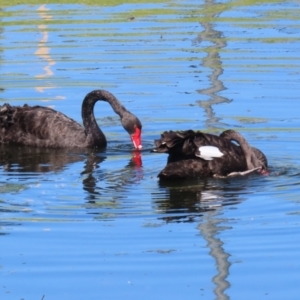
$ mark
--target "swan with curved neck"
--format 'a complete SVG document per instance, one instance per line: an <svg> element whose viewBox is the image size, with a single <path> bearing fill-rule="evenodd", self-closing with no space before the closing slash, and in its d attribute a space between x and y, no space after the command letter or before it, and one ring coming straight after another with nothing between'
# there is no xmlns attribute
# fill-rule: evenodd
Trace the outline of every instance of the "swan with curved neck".
<svg viewBox="0 0 300 300"><path fill-rule="evenodd" d="M23 107L6 104L0 107L0 143L4 143L15 144L38 147L59 148L76 147L106 147L107 143L106 137L97 124L94 114L94 106L97 101L105 101L109 103L113 109L120 117L122 125L129 135L135 149L142 150L141 139L141 133L142 125L139 119L122 105L114 95L107 91L103 90L94 90L86 95L82 104L82 113L83 127L77 122L63 114L47 107L23 105Z"/></svg>
<svg viewBox="0 0 300 300"><path fill-rule="evenodd" d="M158 177L163 178L175 178L206 177L211 176L218 177L222 177L238 175L244 175L253 172L257 170L264 174L267 174L267 160L264 154L259 150L250 146L244 138L240 134L235 131L231 130L224 131L220 136L205 133L198 131L189 130L185 131L167 131L162 134L160 139L155 141L155 147L151 152L162 153L169 153L166 167L159 173ZM233 141L237 142L238 145L232 142Z"/></svg>
<svg viewBox="0 0 300 300"><path fill-rule="evenodd" d="M242 149L246 160L248 170L259 168L264 172L267 168L267 159L265 155L258 149L254 147L251 147L243 136L239 133L233 130L226 130L220 134L220 138L226 138L232 141L234 141L238 143Z"/></svg>

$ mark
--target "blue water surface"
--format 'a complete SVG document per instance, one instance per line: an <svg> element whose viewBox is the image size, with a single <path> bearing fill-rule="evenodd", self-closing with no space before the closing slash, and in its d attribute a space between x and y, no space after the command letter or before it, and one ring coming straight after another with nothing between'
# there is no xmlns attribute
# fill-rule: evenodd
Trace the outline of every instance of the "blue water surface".
<svg viewBox="0 0 300 300"><path fill-rule="evenodd" d="M162 3L130 3L110 6L73 4L10 5L0 9L0 103L40 105L53 107L81 123L81 100L93 89L106 89L113 93L126 107L140 118L143 124L143 151L133 152L129 137L107 103L96 103L95 115L108 140L107 150L39 149L4 145L0 147L0 265L0 299L8 300L23 299L79 299L252 299L299 299L300 225L300 173L298 151L300 126L299 109L299 8L295 2L242 2L226 1L218 2L171 1ZM250 144L262 150L268 158L271 173L265 177L255 174L246 177L185 180L178 182L159 182L157 175L166 163L166 155L150 153L154 140L165 130L197 129L218 134L229 127L241 132Z"/></svg>

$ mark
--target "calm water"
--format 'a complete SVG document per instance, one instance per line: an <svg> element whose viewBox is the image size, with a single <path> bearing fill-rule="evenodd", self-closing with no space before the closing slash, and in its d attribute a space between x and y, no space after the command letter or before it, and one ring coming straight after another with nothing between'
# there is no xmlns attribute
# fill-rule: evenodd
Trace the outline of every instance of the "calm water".
<svg viewBox="0 0 300 300"><path fill-rule="evenodd" d="M75 4L42 4L32 0L26 5L19 5L7 0L0 11L0 103L8 102L13 105L32 104L51 106L80 122L80 110L82 98L93 89L107 89L116 95L128 109L138 115L143 124L143 152L132 152L130 141L110 107L104 103L98 103L95 112L109 142L106 151L37 149L1 146L0 155L0 299L50 299L152 299L299 299L300 261L300 165L298 157L300 125L299 109L300 79L300 14L298 2L257 1L213 2L179 1L119 4L116 0L112 6ZM166 162L166 156L149 153L154 141L162 131L172 129L198 129L218 133L227 128L236 129L267 155L271 168L270 176L251 176L243 178L195 180L167 183L159 182L156 177Z"/></svg>

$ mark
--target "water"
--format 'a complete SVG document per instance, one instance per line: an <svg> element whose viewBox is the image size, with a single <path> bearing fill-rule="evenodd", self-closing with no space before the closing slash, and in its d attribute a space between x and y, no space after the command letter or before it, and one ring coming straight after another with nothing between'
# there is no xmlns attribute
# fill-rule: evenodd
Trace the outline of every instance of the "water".
<svg viewBox="0 0 300 300"><path fill-rule="evenodd" d="M300 178L298 152L300 126L299 121L299 8L297 2L247 2L179 1L118 4L101 6L59 2L44 5L35 0L21 6L14 1L4 2L0 15L0 102L21 105L25 103L51 106L80 122L80 108L83 97L92 90L101 88L112 91L126 107L140 118L143 124L143 150L140 154L131 150L131 142L110 107L105 103L98 103L95 110L98 122L108 138L108 146L105 151L85 150L56 150L1 146L0 151L0 238L2 245L0 253L1 299L161 299L299 299L299 226L300 222L299 193ZM243 134L252 145L262 150L269 157L270 176L253 175L243 178L189 180L178 182L159 182L156 176L166 163L166 156L150 153L154 141L163 130L199 129L216 133L229 128L235 129Z"/></svg>

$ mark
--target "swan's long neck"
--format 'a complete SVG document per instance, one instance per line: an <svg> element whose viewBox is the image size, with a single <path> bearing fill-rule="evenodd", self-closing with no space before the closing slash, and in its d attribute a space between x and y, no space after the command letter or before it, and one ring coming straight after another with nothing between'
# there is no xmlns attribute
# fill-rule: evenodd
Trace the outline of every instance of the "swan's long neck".
<svg viewBox="0 0 300 300"><path fill-rule="evenodd" d="M107 143L106 138L104 134L99 127L96 121L96 119L94 115L94 107L96 102L99 101L107 101L110 97L114 98L114 96L109 93L105 91L100 90L96 90L91 92L87 94L83 101L82 106L82 115L83 125L85 129L85 132L87 139L95 140L100 141L99 144L106 146Z"/></svg>
<svg viewBox="0 0 300 300"><path fill-rule="evenodd" d="M141 133L142 125L139 119L133 114L128 111L110 92L102 90L95 90L87 94L82 104L82 114L83 124L85 128L86 140L85 142L94 146L106 146L107 142L105 136L98 126L94 114L94 106L97 101L105 101L109 103L115 112L115 113L119 115L121 119L121 123L123 127L129 134L134 147L139 150L142 149L141 140Z"/></svg>
<svg viewBox="0 0 300 300"><path fill-rule="evenodd" d="M244 153L246 159L247 167L250 170L255 168L256 167L256 158L253 152L251 147L248 143L240 134L238 139L235 139L240 145ZM252 159L254 159L254 165L252 160Z"/></svg>
<svg viewBox="0 0 300 300"><path fill-rule="evenodd" d="M256 167L258 167L258 162L256 157L254 153L253 152L252 148L248 143L244 137L237 132L233 130L227 130L220 135L235 141L239 144L242 149L244 153L248 170L253 169Z"/></svg>
<svg viewBox="0 0 300 300"><path fill-rule="evenodd" d="M82 106L82 115L83 123L85 130L87 138L100 140L104 146L107 144L105 136L99 127L96 121L94 114L94 106L97 101L104 101L109 103L117 115L118 114L122 120L131 114L117 99L116 97L109 92L104 90L94 90L86 95L83 101Z"/></svg>

